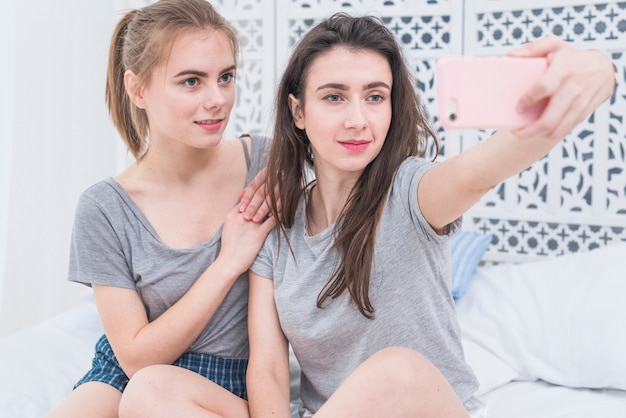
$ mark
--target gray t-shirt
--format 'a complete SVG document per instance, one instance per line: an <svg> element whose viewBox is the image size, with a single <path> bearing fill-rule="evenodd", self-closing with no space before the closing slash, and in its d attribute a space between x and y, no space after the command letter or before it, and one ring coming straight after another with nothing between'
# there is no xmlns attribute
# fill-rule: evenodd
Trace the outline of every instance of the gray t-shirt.
<svg viewBox="0 0 626 418"><path fill-rule="evenodd" d="M303 202L299 204L293 227L287 231L296 259L292 256L283 236L278 252L278 234L276 230L271 233L252 267L253 271L261 276L274 280L274 296L281 327L292 346L301 368L301 401L308 412L316 412L349 374L360 364L377 351L388 346L404 346L417 350L435 365L452 386L462 402L466 401L478 387L477 380L464 358L451 290L451 269L449 235L440 236L428 225L417 204L417 186L422 176L434 163L418 158L408 158L400 167L393 184L379 224L373 269L370 286L370 297L375 310L375 320L366 319L351 302L347 291L335 299L327 301L322 309L317 308L316 299L334 269L337 253L333 246L333 226L314 236L308 236ZM461 223L460 219L449 226L449 233L455 232Z"/></svg>
<svg viewBox="0 0 626 418"><path fill-rule="evenodd" d="M114 179L109 178L90 187L80 196L76 212L70 251L69 280L89 285L93 283L132 289L136 289L142 300L150 321L154 320L181 298L218 255L221 247L221 229L208 241L188 249L173 249L162 243L152 225L130 197ZM249 354L247 325L248 276L246 272L238 278L207 326L187 351L203 353L229 358L247 358ZM265 165L269 142L266 138L254 136L250 152L250 165L246 181L247 185Z"/></svg>

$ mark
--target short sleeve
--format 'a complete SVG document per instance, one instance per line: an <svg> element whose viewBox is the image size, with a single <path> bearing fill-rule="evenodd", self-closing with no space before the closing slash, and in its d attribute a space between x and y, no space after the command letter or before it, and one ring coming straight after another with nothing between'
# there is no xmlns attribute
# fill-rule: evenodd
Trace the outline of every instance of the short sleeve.
<svg viewBox="0 0 626 418"><path fill-rule="evenodd" d="M123 244L115 230L110 217L98 203L88 195L84 194L80 197L76 210L70 246L69 280L89 285L95 283L127 288L136 288L135 284Z"/></svg>
<svg viewBox="0 0 626 418"><path fill-rule="evenodd" d="M445 239L455 233L460 228L463 218L459 218L448 225L443 235L437 234L428 223L424 217L417 200L418 186L424 175L428 171L439 163L416 157L411 157L404 161L399 168L394 182L393 191L393 198L398 199L402 205L409 214L413 222L423 233L431 238L436 240Z"/></svg>
<svg viewBox="0 0 626 418"><path fill-rule="evenodd" d="M270 233L250 269L251 271L260 276L269 279L273 279L274 275L274 267L277 260L274 255L277 245L277 241L279 234L275 227ZM282 249L288 251L290 250L286 247Z"/></svg>

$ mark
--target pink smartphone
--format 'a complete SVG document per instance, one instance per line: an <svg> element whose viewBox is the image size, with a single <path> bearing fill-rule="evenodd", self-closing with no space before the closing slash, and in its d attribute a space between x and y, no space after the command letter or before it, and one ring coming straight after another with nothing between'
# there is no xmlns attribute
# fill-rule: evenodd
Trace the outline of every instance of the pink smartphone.
<svg viewBox="0 0 626 418"><path fill-rule="evenodd" d="M442 57L437 61L435 79L437 86L439 122L445 129L514 129L526 126L538 118L545 107L546 101L540 102L521 113L517 111L517 104L523 95L547 69L546 58L488 57L451 57Z"/></svg>

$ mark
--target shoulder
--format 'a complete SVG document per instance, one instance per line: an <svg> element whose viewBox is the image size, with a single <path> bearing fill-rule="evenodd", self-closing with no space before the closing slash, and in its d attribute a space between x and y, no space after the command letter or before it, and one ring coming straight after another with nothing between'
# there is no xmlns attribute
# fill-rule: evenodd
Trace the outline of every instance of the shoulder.
<svg viewBox="0 0 626 418"><path fill-rule="evenodd" d="M261 135L246 135L246 137L250 139L251 149L252 154L260 154L258 155L266 156L269 151L270 146L271 142L271 138Z"/></svg>
<svg viewBox="0 0 626 418"><path fill-rule="evenodd" d="M421 180L426 172L437 164L429 160L418 157L409 157L401 163L397 170L390 190L389 197L390 201L395 202L394 207L401 207L405 213L412 213L418 211L417 198L418 187Z"/></svg>
<svg viewBox="0 0 626 418"><path fill-rule="evenodd" d="M258 159L259 156L264 157L269 153L270 146L271 142L271 138L269 137L257 134L242 134L237 138L239 142L243 143L247 152L250 154L252 159Z"/></svg>
<svg viewBox="0 0 626 418"><path fill-rule="evenodd" d="M271 139L267 137L259 135L247 135L243 141L249 141L250 167L249 173L252 175L256 175L260 170L267 166L267 161L271 143Z"/></svg>
<svg viewBox="0 0 626 418"><path fill-rule="evenodd" d="M91 202L96 203L107 200L114 191L114 188L112 184L113 180L112 178L108 178L92 185L86 189L82 192L79 198L79 203Z"/></svg>
<svg viewBox="0 0 626 418"><path fill-rule="evenodd" d="M76 212L77 216L90 216L96 213L105 214L117 211L123 203L124 199L121 187L113 178L107 178L87 188L79 197Z"/></svg>
<svg viewBox="0 0 626 418"><path fill-rule="evenodd" d="M419 181L423 175L425 173L431 168L437 165L438 163L419 157L409 157L402 162L396 173L395 182L396 185L408 182Z"/></svg>

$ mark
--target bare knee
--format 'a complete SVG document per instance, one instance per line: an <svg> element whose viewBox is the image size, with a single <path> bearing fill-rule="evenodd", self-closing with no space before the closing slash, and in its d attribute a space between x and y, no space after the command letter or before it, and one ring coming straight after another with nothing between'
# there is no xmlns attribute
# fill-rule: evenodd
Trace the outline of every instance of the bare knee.
<svg viewBox="0 0 626 418"><path fill-rule="evenodd" d="M440 373L430 361L417 351L403 347L389 347L381 350L374 354L368 361L372 362L377 381L388 390L397 392L405 389L414 390L427 386L442 377Z"/></svg>
<svg viewBox="0 0 626 418"><path fill-rule="evenodd" d="M123 394L119 410L120 418L132 417L136 418L145 417L200 416L221 417L248 417L248 410L247 403L243 400L217 384L195 372L174 365L153 365L139 371L132 377Z"/></svg>
<svg viewBox="0 0 626 418"><path fill-rule="evenodd" d="M430 417L467 417L465 410L452 388L437 368L425 357L416 351L402 347L388 347L377 352L360 365L342 384L315 416L326 417L346 416L347 410L354 416L371 417L388 416L393 410L393 416L401 417L425 416Z"/></svg>
<svg viewBox="0 0 626 418"><path fill-rule="evenodd" d="M141 412L145 412L145 406L153 403L155 399L162 399L168 394L167 383L167 379L163 379L164 373L169 366L159 365L153 365L142 369L136 372L129 381L122 395L120 403L119 412L120 418L141 416Z"/></svg>
<svg viewBox="0 0 626 418"><path fill-rule="evenodd" d="M70 393L46 418L60 417L59 418L80 417L91 416L89 417L108 418L118 416L118 410L121 394L117 389L107 384L100 382L88 382L82 384Z"/></svg>

